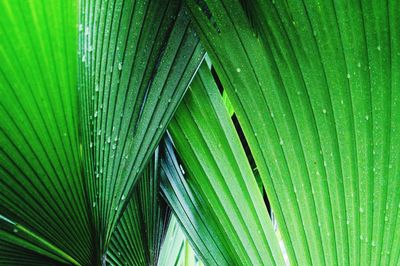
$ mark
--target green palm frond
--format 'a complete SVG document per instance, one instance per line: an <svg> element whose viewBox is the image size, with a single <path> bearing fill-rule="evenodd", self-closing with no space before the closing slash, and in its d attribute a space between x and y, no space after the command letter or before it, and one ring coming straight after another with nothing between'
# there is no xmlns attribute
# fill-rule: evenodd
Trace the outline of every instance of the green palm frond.
<svg viewBox="0 0 400 266"><path fill-rule="evenodd" d="M396 0L303 0L297 1L253 0L1 0L0 5L0 265L158 265L162 266L239 265L400 265L400 2Z"/></svg>
<svg viewBox="0 0 400 266"><path fill-rule="evenodd" d="M10 220L0 215L0 265L41 265L45 264L60 265L66 265L72 263L79 264L62 251L56 248L49 243L39 238L20 225L16 224Z"/></svg>
<svg viewBox="0 0 400 266"><path fill-rule="evenodd" d="M159 195L159 160L158 149L155 154L146 167L135 188L132 196L112 236L109 248L107 254L107 259L110 265L156 265L157 263L162 242L164 240L170 216L170 211L165 203Z"/></svg>
<svg viewBox="0 0 400 266"><path fill-rule="evenodd" d="M173 215L168 226L168 230L166 236L165 241L160 252L160 256L157 265L162 266L204 266L204 264L199 260L191 246L189 242L186 238L178 222Z"/></svg>
<svg viewBox="0 0 400 266"><path fill-rule="evenodd" d="M204 55L204 51L190 25L190 20L181 1L131 1L81 1L79 27L77 21L77 7L73 2L53 1L49 5L43 1L28 2L20 1L13 3L6 1L1 2L1 141L1 214L61 250L77 264L96 264L103 260L110 238L120 216L129 201L134 184L156 147L187 87ZM77 55L79 55L79 80L78 75Z"/></svg>
<svg viewBox="0 0 400 266"><path fill-rule="evenodd" d="M283 258L270 220L259 189L254 176L232 122L207 66L202 65L169 127L176 148L188 173L187 183L196 195L201 196L207 207L206 211L219 220L224 244L230 246L232 258L228 258L227 265L238 263L243 265L274 264L283 264ZM219 264L220 260L214 263Z"/></svg>
<svg viewBox="0 0 400 266"><path fill-rule="evenodd" d="M239 1L203 1L201 6L192 0L188 0L189 8L197 24L197 29L231 101L252 152L283 236L292 264L363 265L396 264L398 259L393 236L398 232L398 208L399 198L395 191L400 187L397 168L399 164L397 143L400 135L395 133L398 129L400 116L398 105L399 97L399 15L400 7L396 1L334 1L296 1L289 3L282 1L252 1L243 9Z"/></svg>
<svg viewBox="0 0 400 266"><path fill-rule="evenodd" d="M218 217L207 209L209 206L197 192L190 188L181 169L181 166L176 158L172 143L169 139L165 139L165 143L163 148L161 164L161 189L166 200L178 218L181 225L197 254L204 262L211 265L215 264L228 265L236 256L235 252L230 246L229 242L225 241L223 229L219 221Z"/></svg>
<svg viewBox="0 0 400 266"><path fill-rule="evenodd" d="M93 209L95 230L99 233L100 251L105 249L120 215L126 205L134 184L154 150L196 70L203 57L204 52L195 33L191 30L189 17L180 0L170 1L83 1L81 22L82 28L80 36L81 57L80 72L80 94L83 107L82 117L83 125L85 172L88 183L89 198Z"/></svg>
<svg viewBox="0 0 400 266"><path fill-rule="evenodd" d="M77 71L76 57L77 53L77 19L76 6L73 1L53 1L46 3L42 1L0 1L0 63L0 177L0 198L2 215L45 239L82 264L90 264L94 243L92 242L88 211L83 188L84 179L81 173L80 153L79 149Z"/></svg>

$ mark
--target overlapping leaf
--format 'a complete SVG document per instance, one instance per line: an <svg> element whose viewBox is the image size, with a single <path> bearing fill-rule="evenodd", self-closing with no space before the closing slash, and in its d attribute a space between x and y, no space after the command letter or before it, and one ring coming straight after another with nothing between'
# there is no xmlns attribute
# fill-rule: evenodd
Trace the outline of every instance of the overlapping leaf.
<svg viewBox="0 0 400 266"><path fill-rule="evenodd" d="M1 178L0 213L37 237L37 242L46 241L52 248L51 252L64 253L70 263L87 265L100 263L104 260L108 242L119 218L127 203L134 184L154 150L204 54L197 37L190 27L190 20L180 1L125 1L121 0L103 1L80 1L79 11L74 1L1 1L0 34L1 38L0 49L0 116L0 171ZM79 82L77 82L77 57L79 53ZM81 19L78 27L77 13ZM80 34L78 48L78 30Z"/></svg>
<svg viewBox="0 0 400 266"><path fill-rule="evenodd" d="M163 244L160 254L158 265L177 265L181 253L183 249L185 237L175 217L173 215L170 220L165 238L165 242Z"/></svg>
<svg viewBox="0 0 400 266"><path fill-rule="evenodd" d="M158 260L162 242L164 239L167 228L169 222L170 212L166 204L159 194L159 160L158 149L155 154L148 164L136 186L127 208L124 212L112 236L109 248L107 254L107 259L110 265L156 265Z"/></svg>
<svg viewBox="0 0 400 266"><path fill-rule="evenodd" d="M201 257L203 261L211 265L217 264L224 265L229 265L229 262L233 262L233 258L236 256L234 252L225 241L224 232L220 225L218 218L207 210L208 205L205 203L196 191L192 191L185 179L181 171L181 167L177 160L171 141L166 137L163 148L161 164L162 169L161 176L161 188L164 196L182 225L182 227L197 253Z"/></svg>
<svg viewBox="0 0 400 266"><path fill-rule="evenodd" d="M88 0L81 3L81 11L80 58L82 62L80 68L80 92L83 109L83 146L85 163L85 173L88 178L87 187L94 215L94 226L99 238L100 250L105 251L113 230L140 173L154 150L201 60L204 52L195 33L191 30L189 17L181 2L177 0L165 1L92 1Z"/></svg>
<svg viewBox="0 0 400 266"><path fill-rule="evenodd" d="M202 65L170 125L169 130L173 138L175 146L187 171L187 177L184 181L176 169L176 161L171 160L171 155L166 154L167 162L161 165L166 174L166 183L163 187L163 191L188 234L189 239L192 235L193 246L207 265L280 265L285 264L265 205L253 174L235 129L217 88L206 65ZM222 260L221 255L226 257Z"/></svg>
<svg viewBox="0 0 400 266"><path fill-rule="evenodd" d="M189 8L197 24L197 29L231 101L250 147L281 230L292 265L315 265L397 265L399 257L399 194L395 192L400 188L399 170L399 135L400 115L399 102L400 26L400 6L398 1L291 1L200 1L188 0Z"/></svg>

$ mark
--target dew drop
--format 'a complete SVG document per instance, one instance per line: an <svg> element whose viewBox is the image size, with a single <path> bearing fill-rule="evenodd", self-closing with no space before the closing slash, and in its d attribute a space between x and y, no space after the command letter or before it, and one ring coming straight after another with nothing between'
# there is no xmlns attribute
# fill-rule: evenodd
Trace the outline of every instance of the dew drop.
<svg viewBox="0 0 400 266"><path fill-rule="evenodd" d="M281 147L284 143L283 139L280 139L279 145L280 143Z"/></svg>
<svg viewBox="0 0 400 266"><path fill-rule="evenodd" d="M126 200L125 199L125 195L122 195L121 200L122 201Z"/></svg>
<svg viewBox="0 0 400 266"><path fill-rule="evenodd" d="M351 79L349 78L351 77L349 73L347 75L347 79Z"/></svg>
<svg viewBox="0 0 400 266"><path fill-rule="evenodd" d="M362 213L364 212L364 209L360 207L359 212Z"/></svg>
<svg viewBox="0 0 400 266"><path fill-rule="evenodd" d="M122 64L121 61L118 65L118 70L120 70L121 72L122 68Z"/></svg>
<svg viewBox="0 0 400 266"><path fill-rule="evenodd" d="M107 143L110 143L111 142L111 138L109 137L108 136Z"/></svg>
<svg viewBox="0 0 400 266"><path fill-rule="evenodd" d="M96 206L96 202L93 202L92 207L95 208Z"/></svg>
<svg viewBox="0 0 400 266"><path fill-rule="evenodd" d="M362 63L358 62L357 67L360 68L361 68L361 64Z"/></svg>
<svg viewBox="0 0 400 266"><path fill-rule="evenodd" d="M381 51L381 46L379 44L377 47L378 52L379 51Z"/></svg>
<svg viewBox="0 0 400 266"><path fill-rule="evenodd" d="M242 71L241 70L240 68L236 68L236 70L238 73Z"/></svg>
<svg viewBox="0 0 400 266"><path fill-rule="evenodd" d="M94 117L97 117L98 116L98 112L96 111L95 110Z"/></svg>
<svg viewBox="0 0 400 266"><path fill-rule="evenodd" d="M13 231L14 233L18 233L18 229L16 228L14 228Z"/></svg>
<svg viewBox="0 0 400 266"><path fill-rule="evenodd" d="M367 115L366 114L365 118L368 122L369 119L369 116Z"/></svg>
<svg viewBox="0 0 400 266"><path fill-rule="evenodd" d="M325 114L328 112L326 111L328 110L324 109L321 111Z"/></svg>

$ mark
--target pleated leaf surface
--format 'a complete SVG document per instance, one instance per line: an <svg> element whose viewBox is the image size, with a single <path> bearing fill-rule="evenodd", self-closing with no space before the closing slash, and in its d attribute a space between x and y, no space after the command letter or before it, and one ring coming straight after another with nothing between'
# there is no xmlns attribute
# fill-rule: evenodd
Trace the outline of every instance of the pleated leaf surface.
<svg viewBox="0 0 400 266"><path fill-rule="evenodd" d="M70 258L69 263L90 264L93 251L89 214L86 203L80 161L78 131L77 52L77 7L74 1L0 1L0 149L0 214L4 216L63 251Z"/></svg>
<svg viewBox="0 0 400 266"><path fill-rule="evenodd" d="M400 189L399 167L400 85L400 54L399 37L400 5L398 1L274 1L224 1L199 1L187 0L188 4L202 42L205 46L231 102L249 145L280 229L292 265L399 265L400 215L399 211Z"/></svg>
<svg viewBox="0 0 400 266"><path fill-rule="evenodd" d="M109 248L107 254L107 259L110 265L156 265L159 257L162 241L164 240L170 217L170 211L159 193L159 155L157 150L148 164L134 189L134 192L127 207L122 216L112 236Z"/></svg>
<svg viewBox="0 0 400 266"><path fill-rule="evenodd" d="M187 172L185 183L181 182L181 186L188 185L189 191L178 191L185 188L172 188L177 181L170 177L167 186L173 186L168 190L163 190L164 194L175 193L169 202L179 219L178 212L182 214L182 223L189 236L197 234L196 230L214 230L205 235L199 235L200 243L192 243L204 263L211 265L283 265L283 257L265 205L251 168L222 98L206 64L203 64L195 78L171 122L169 129L177 151ZM221 253L226 257L224 261L213 257L221 251L212 249L206 241L218 243L223 249L229 251ZM198 224L217 222L213 226L197 227ZM199 209L194 206L194 210L189 206L200 203ZM206 246L205 250L198 248L199 245ZM196 195L197 199L191 200L192 194ZM205 238L210 234L215 240ZM210 258L202 254L210 252ZM197 222L195 217L205 220Z"/></svg>
<svg viewBox="0 0 400 266"><path fill-rule="evenodd" d="M194 31L191 30L189 16L181 1L176 0L162 1L126 1L122 0L102 1L85 0L81 2L80 35L80 96L82 108L83 147L87 180L87 188L94 218L94 226L99 240L101 253L105 252L113 230L130 197L133 187L145 165L156 147L187 87L203 57L204 52Z"/></svg>

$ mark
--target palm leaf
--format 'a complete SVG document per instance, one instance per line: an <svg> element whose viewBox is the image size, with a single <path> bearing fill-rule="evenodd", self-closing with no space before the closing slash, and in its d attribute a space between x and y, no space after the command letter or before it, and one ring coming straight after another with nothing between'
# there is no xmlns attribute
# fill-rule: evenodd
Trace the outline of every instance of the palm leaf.
<svg viewBox="0 0 400 266"><path fill-rule="evenodd" d="M77 7L74 1L52 1L48 4L43 1L26 1L1 2L0 87L1 98L0 102L1 122L0 129L1 215L37 237L35 245L40 246L43 241L49 244L52 254L64 253L70 263L87 265L100 263L104 258L109 240L120 216L129 201L134 184L154 150L201 60L204 52L195 33L191 29L188 14L184 10L181 1L88 1L80 1L79 14L80 23L77 28ZM80 61L77 67L77 53Z"/></svg>
<svg viewBox="0 0 400 266"><path fill-rule="evenodd" d="M0 1L0 8L0 115L1 119L0 128L0 214L44 239L62 251L80 264L90 264L93 248L88 210L86 205L80 161L78 131L77 72L76 57L77 51L76 6L73 1L30 1Z"/></svg>
<svg viewBox="0 0 400 266"><path fill-rule="evenodd" d="M198 260L198 258L194 252L189 242L186 238L175 216L172 216L169 224L167 233L165 237L165 241L162 246L159 259L157 265L162 266L203 266L202 262Z"/></svg>
<svg viewBox="0 0 400 266"><path fill-rule="evenodd" d="M400 188L397 168L399 164L398 131L400 112L398 107L399 95L399 42L400 32L398 25L400 6L396 1L296 1L289 3L282 1L200 1L188 0L188 5L196 23L198 32L207 50L231 102L249 144L283 236L292 264L363 265L397 264L399 251L396 247L399 214L398 210L399 196L394 192Z"/></svg>
<svg viewBox="0 0 400 266"><path fill-rule="evenodd" d="M87 1L81 2L81 12L80 56L82 63L80 67L80 94L83 107L82 117L83 125L83 146L88 190L94 216L94 226L99 238L100 250L105 251L114 228L129 199L132 188L155 148L186 89L204 54L197 37L190 27L190 20L180 1Z"/></svg>
<svg viewBox="0 0 400 266"><path fill-rule="evenodd" d="M12 222L4 217L0 216L0 265L41 265L45 264L62 265L68 264L72 261L76 264L78 263L61 251L56 249L48 243L39 238L21 226Z"/></svg>
<svg viewBox="0 0 400 266"><path fill-rule="evenodd" d="M188 173L187 181L194 194L201 196L207 211L211 217L207 222L218 221L222 235L218 237L225 238L222 243L230 248L233 252L223 255L234 256L227 259L227 264L259 265L270 264L283 264L283 258L270 220L259 189L245 154L228 113L207 66L203 65L200 69L170 125L170 131L176 148ZM224 264L219 260L212 262L202 257L203 261L209 264ZM179 201L174 203L169 202L174 210ZM217 237L217 232L211 232L212 237ZM196 223L191 216L189 222ZM188 235L193 235L190 231ZM198 246L195 242L194 247Z"/></svg>
<svg viewBox="0 0 400 266"><path fill-rule="evenodd" d="M162 242L165 236L168 224L170 213L167 206L159 194L159 157L157 149L152 160L150 160L140 179L135 187L134 192L127 207L122 216L113 234L107 254L107 259L110 265L156 265L158 260Z"/></svg>
<svg viewBox="0 0 400 266"><path fill-rule="evenodd" d="M36 266L43 265L55 265L59 266L64 265L68 265L52 259L50 254L43 255L43 254L36 252L30 247L25 247L25 243L18 242L16 243L12 241L10 243L5 235L1 235L0 242L0 261L1 265L8 266L17 266L24 265L29 266L38 265Z"/></svg>
<svg viewBox="0 0 400 266"><path fill-rule="evenodd" d="M181 170L181 166L178 162L171 141L166 137L163 150L161 164L161 189L166 200L173 210L181 225L197 254L206 263L212 265L216 264L225 265L229 265L229 262L233 262L236 257L234 250L230 247L229 240L225 235L218 218L213 213L208 211L209 206L197 192L190 188Z"/></svg>
<svg viewBox="0 0 400 266"><path fill-rule="evenodd" d="M400 167L400 70L400 3L395 0L326 1L224 0L186 0L187 7L180 0L130 1L126 0L36 1L0 1L0 265L98 265L108 263L114 265L200 265L197 256L208 265L282 265L286 262L285 249L292 265L398 265L400 261ZM174 143L167 136L161 147L161 159L152 156L179 104L179 108L169 128ZM210 56L200 70L184 100L180 103L204 55L203 44ZM168 222L169 212L158 194L160 188L188 240L184 238L175 219ZM279 229L268 216L269 202ZM167 224L170 239L164 240Z"/></svg>

